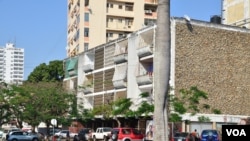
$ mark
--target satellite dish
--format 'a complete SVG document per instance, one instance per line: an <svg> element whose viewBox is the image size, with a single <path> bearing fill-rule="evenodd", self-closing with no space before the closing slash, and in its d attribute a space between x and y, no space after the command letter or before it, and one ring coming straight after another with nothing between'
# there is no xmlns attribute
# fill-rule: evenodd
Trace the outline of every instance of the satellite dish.
<svg viewBox="0 0 250 141"><path fill-rule="evenodd" d="M189 16L185 15L184 14L184 17L189 23L190 21L191 20Z"/></svg>

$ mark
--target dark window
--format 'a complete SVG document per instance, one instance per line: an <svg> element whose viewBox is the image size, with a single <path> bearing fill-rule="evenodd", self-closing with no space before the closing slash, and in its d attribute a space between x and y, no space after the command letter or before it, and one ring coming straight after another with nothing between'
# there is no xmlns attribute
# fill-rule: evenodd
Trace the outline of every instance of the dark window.
<svg viewBox="0 0 250 141"><path fill-rule="evenodd" d="M84 37L89 37L89 28L84 28Z"/></svg>

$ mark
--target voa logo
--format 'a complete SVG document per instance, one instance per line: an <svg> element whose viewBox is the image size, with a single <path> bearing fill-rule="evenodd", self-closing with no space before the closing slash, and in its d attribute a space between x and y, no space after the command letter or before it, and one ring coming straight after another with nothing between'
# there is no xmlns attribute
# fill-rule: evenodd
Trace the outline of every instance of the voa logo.
<svg viewBox="0 0 250 141"><path fill-rule="evenodd" d="M228 136L246 136L246 133L244 129L226 129L226 132Z"/></svg>

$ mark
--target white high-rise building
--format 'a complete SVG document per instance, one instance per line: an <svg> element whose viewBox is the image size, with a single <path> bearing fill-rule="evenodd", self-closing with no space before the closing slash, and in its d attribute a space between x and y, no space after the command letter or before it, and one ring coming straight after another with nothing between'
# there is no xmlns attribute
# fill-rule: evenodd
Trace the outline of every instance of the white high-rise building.
<svg viewBox="0 0 250 141"><path fill-rule="evenodd" d="M5 47L0 47L0 80L10 84L22 84L22 83L24 79L24 49L22 48L16 48L14 44L12 43L7 43Z"/></svg>

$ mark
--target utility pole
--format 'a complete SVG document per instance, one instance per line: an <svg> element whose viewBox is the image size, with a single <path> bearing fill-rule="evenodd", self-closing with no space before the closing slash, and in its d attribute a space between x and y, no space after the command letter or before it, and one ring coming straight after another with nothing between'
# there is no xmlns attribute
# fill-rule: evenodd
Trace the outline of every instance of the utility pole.
<svg viewBox="0 0 250 141"><path fill-rule="evenodd" d="M156 37L156 42L154 56L154 95L155 99L154 110L154 140L157 141L169 141L168 120L168 115L167 111L168 103L168 93L169 89L170 71L170 37L170 0L158 0L157 18Z"/></svg>

